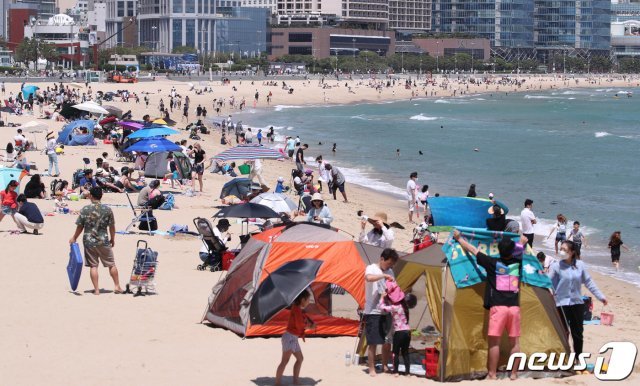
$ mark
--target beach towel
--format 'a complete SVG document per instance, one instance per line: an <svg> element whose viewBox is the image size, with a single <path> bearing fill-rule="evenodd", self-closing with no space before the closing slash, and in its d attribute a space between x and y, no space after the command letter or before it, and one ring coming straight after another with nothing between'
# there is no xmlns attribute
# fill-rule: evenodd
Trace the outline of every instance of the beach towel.
<svg viewBox="0 0 640 386"><path fill-rule="evenodd" d="M459 244L453 238L451 233L444 245L442 249L446 256L453 277L457 288L463 288L471 286L486 280L487 275L485 269L478 265L475 257L465 252ZM468 242L477 247L480 251L493 258L499 258L498 243L503 237L509 237L518 243L520 236L517 234L491 231L480 229L459 227L457 228ZM527 246L522 253L522 282L535 286L545 288L551 288L551 281L543 271L543 268L537 259L533 254L533 250Z"/></svg>

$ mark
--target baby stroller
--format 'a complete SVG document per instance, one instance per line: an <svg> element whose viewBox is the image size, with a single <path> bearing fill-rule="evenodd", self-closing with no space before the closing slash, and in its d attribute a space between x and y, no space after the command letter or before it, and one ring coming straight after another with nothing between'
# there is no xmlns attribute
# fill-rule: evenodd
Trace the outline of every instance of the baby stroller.
<svg viewBox="0 0 640 386"><path fill-rule="evenodd" d="M205 218L198 217L193 220L195 226L204 244L206 252L200 252L200 258L203 262L197 266L198 270L203 271L208 269L212 272L222 270L222 261L223 255L227 249L213 232L213 228L209 220Z"/></svg>
<svg viewBox="0 0 640 386"><path fill-rule="evenodd" d="M136 247L136 254L129 282L126 286L125 294L126 293L130 294L134 292L130 288L137 288L134 297L146 295L153 293L157 293L156 289L155 276L157 269L157 259L158 253L149 248L146 241L142 240L138 240ZM142 291L144 287L144 295Z"/></svg>

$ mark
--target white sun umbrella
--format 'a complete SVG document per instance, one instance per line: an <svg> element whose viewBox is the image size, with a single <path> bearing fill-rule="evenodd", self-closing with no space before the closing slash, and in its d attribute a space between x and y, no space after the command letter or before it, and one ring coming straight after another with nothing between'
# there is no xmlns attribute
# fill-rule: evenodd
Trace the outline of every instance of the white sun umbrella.
<svg viewBox="0 0 640 386"><path fill-rule="evenodd" d="M94 102L88 101L80 104L74 105L73 108L75 108L79 110L88 112L93 114L102 115L108 115L109 111L104 108L96 103Z"/></svg>
<svg viewBox="0 0 640 386"><path fill-rule="evenodd" d="M279 213L288 213L298 208L298 205L292 201L289 197L281 193L277 193L267 192L268 193L263 193L252 199L250 202L266 206Z"/></svg>
<svg viewBox="0 0 640 386"><path fill-rule="evenodd" d="M80 89L84 87L82 84L77 83L73 82L75 83L69 83L68 86L73 88Z"/></svg>

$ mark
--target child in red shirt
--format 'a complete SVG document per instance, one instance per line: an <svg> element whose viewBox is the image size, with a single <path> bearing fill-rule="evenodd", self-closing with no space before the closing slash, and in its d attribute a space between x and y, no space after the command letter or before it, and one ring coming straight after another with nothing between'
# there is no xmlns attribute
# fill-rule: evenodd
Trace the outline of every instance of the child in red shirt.
<svg viewBox="0 0 640 386"><path fill-rule="evenodd" d="M11 180L8 184L5 189L0 191L0 202L1 206L0 217L0 221L7 215L13 217L17 211L18 207L16 199L18 194L15 191L19 184L16 180Z"/></svg>
<svg viewBox="0 0 640 386"><path fill-rule="evenodd" d="M284 370L292 354L296 359L294 366L293 384L298 384L301 365L303 360L303 356L297 338L302 337L304 341L305 329L314 329L315 325L306 315L303 310L307 307L310 301L310 293L305 290L299 295L291 306L290 315L286 331L282 337L282 358L276 373L275 385L281 385L281 381Z"/></svg>

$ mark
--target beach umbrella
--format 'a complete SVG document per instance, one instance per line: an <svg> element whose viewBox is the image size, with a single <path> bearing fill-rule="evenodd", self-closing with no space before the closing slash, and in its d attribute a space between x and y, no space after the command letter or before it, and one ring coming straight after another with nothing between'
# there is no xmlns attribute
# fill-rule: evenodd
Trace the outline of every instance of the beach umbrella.
<svg viewBox="0 0 640 386"><path fill-rule="evenodd" d="M108 111L108 113L115 116L119 118L121 117L123 112L122 109L119 108L115 106L108 105L104 105L103 108Z"/></svg>
<svg viewBox="0 0 640 386"><path fill-rule="evenodd" d="M258 145L241 145L224 151L213 157L214 159L218 159L223 161L236 160L267 159L276 159L287 158L284 154L274 149Z"/></svg>
<svg viewBox="0 0 640 386"><path fill-rule="evenodd" d="M149 138L143 139L139 141L125 149L126 152L134 152L132 151L150 153L168 151L176 151L181 150L180 146L164 138L160 137Z"/></svg>
<svg viewBox="0 0 640 386"><path fill-rule="evenodd" d="M138 122L128 121L122 121L117 123L117 125L119 125L123 127L123 128L127 128L133 131L135 131L143 128L144 126L145 128L144 124Z"/></svg>
<svg viewBox="0 0 640 386"><path fill-rule="evenodd" d="M292 304L299 295L309 287L316 278L318 271L323 263L323 260L307 259L300 259L285 263L263 280L254 294L250 304L249 315L251 324L265 324L274 316L279 312Z"/></svg>
<svg viewBox="0 0 640 386"><path fill-rule="evenodd" d="M157 118L152 121L152 124L160 125L173 126L177 123L177 122L169 118Z"/></svg>
<svg viewBox="0 0 640 386"><path fill-rule="evenodd" d="M154 126L156 127L143 128L128 136L129 139L146 138L164 136L172 135L180 132L165 126Z"/></svg>
<svg viewBox="0 0 640 386"><path fill-rule="evenodd" d="M244 197L251 192L251 188L252 182L250 178L235 178L228 182L224 184L220 194L220 199L230 195L233 195L242 199Z"/></svg>
<svg viewBox="0 0 640 386"><path fill-rule="evenodd" d="M212 217L219 218L279 218L280 216L277 212L263 205L252 203L245 203L224 207Z"/></svg>
<svg viewBox="0 0 640 386"><path fill-rule="evenodd" d="M251 200L250 202L265 206L270 208L276 212L281 213L287 213L298 208L298 205L291 200L288 196L280 193L267 192L259 195Z"/></svg>
<svg viewBox="0 0 640 386"><path fill-rule="evenodd" d="M69 83L68 86L73 88L80 89L84 87L84 86L78 83Z"/></svg>
<svg viewBox="0 0 640 386"><path fill-rule="evenodd" d="M154 124L164 125L167 125L167 123L164 119L160 118L158 118L154 120L151 122Z"/></svg>
<svg viewBox="0 0 640 386"><path fill-rule="evenodd" d="M88 101L89 102L84 102L73 106L75 109L88 112L94 114L100 114L105 115L109 114L109 111L104 108L96 103Z"/></svg>

